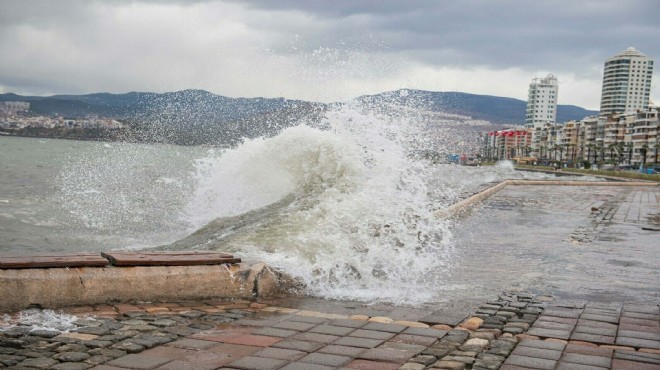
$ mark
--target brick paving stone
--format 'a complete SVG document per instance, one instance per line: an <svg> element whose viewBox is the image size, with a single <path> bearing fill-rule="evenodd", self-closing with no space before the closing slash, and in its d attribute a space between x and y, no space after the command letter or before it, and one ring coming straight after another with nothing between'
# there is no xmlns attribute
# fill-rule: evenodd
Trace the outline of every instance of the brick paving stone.
<svg viewBox="0 0 660 370"><path fill-rule="evenodd" d="M614 358L619 359L635 361L648 363L652 363L660 366L660 355L656 354L647 353L641 352L619 351L615 351Z"/></svg>
<svg viewBox="0 0 660 370"><path fill-rule="evenodd" d="M332 366L327 366L315 364L297 362L293 362L293 363L288 364L279 370L333 370L336 368Z"/></svg>
<svg viewBox="0 0 660 370"><path fill-rule="evenodd" d="M660 341L660 334L654 333L625 330L619 330L617 334L620 337L637 338L641 339L645 339L657 341Z"/></svg>
<svg viewBox="0 0 660 370"><path fill-rule="evenodd" d="M300 333L300 332L293 330L282 329L269 327L265 327L257 330L251 334L273 337L277 337L284 338L288 337L293 336Z"/></svg>
<svg viewBox="0 0 660 370"><path fill-rule="evenodd" d="M641 313L656 314L656 315L660 314L660 307L657 305L645 305L633 303L626 303L628 304L624 304L624 306L623 310L624 314L627 312L636 312Z"/></svg>
<svg viewBox="0 0 660 370"><path fill-rule="evenodd" d="M537 358L514 355L510 355L505 361L505 364L531 368L536 369L546 369L550 370L554 369L557 362L556 360L552 360Z"/></svg>
<svg viewBox="0 0 660 370"><path fill-rule="evenodd" d="M425 328L409 327L402 332L402 334L410 334L414 335L423 336L433 337L438 339L442 337L447 334L447 331L431 328Z"/></svg>
<svg viewBox="0 0 660 370"><path fill-rule="evenodd" d="M604 327L598 327L579 325L574 328L574 333L582 333L598 335L611 336L616 336L617 332L617 328L615 327L610 328Z"/></svg>
<svg viewBox="0 0 660 370"><path fill-rule="evenodd" d="M658 370L658 366L653 364L642 363L638 362L618 359L612 359L612 370Z"/></svg>
<svg viewBox="0 0 660 370"><path fill-rule="evenodd" d="M402 325L393 324L389 324L373 322L369 322L364 326L360 328L363 330L368 330L385 332L392 333L399 333L408 328Z"/></svg>
<svg viewBox="0 0 660 370"><path fill-rule="evenodd" d="M250 370L273 370L278 369L287 364L288 361L276 359L268 358L264 358L252 356L246 356L248 357L243 357L226 365L232 368Z"/></svg>
<svg viewBox="0 0 660 370"><path fill-rule="evenodd" d="M248 356L264 348L259 347L243 345L231 344L224 343L206 350L209 351L221 353L228 354L231 356L236 357Z"/></svg>
<svg viewBox="0 0 660 370"><path fill-rule="evenodd" d="M545 359L552 360L559 360L563 352L554 350L537 348L520 346L517 346L510 355L515 355L529 357Z"/></svg>
<svg viewBox="0 0 660 370"><path fill-rule="evenodd" d="M359 358L368 360L381 361L392 363L396 363L403 364L417 353L414 351L410 351L378 347L380 348L376 348L370 349L360 355L359 354Z"/></svg>
<svg viewBox="0 0 660 370"><path fill-rule="evenodd" d="M290 361L295 361L301 358L308 353L305 352L294 350L279 348L268 347L252 354L254 356L258 357L271 358Z"/></svg>
<svg viewBox="0 0 660 370"><path fill-rule="evenodd" d="M279 322L272 326L274 328L282 329L299 331L302 332L302 331L306 331L316 326L318 324L293 321L281 321L283 322Z"/></svg>
<svg viewBox="0 0 660 370"><path fill-rule="evenodd" d="M571 331L576 326L574 325L568 324L548 321L544 321L538 320L534 323L533 328L539 328L556 330Z"/></svg>
<svg viewBox="0 0 660 370"><path fill-rule="evenodd" d="M321 353L311 353L302 358L298 360L298 362L338 367L346 364L354 359L353 357L347 356L338 355Z"/></svg>
<svg viewBox="0 0 660 370"><path fill-rule="evenodd" d="M310 341L328 344L340 338L340 336L322 334L305 332L303 333L299 333L289 338L293 339L306 341Z"/></svg>
<svg viewBox="0 0 660 370"><path fill-rule="evenodd" d="M347 335L355 330L354 328L350 327L335 326L331 325L323 324L315 327L309 330L308 332L313 333L325 334L339 336L343 336Z"/></svg>
<svg viewBox="0 0 660 370"><path fill-rule="evenodd" d="M184 338L167 344L169 346L187 349L194 349L196 350L207 349L211 347L217 346L217 342L194 339L188 338Z"/></svg>
<svg viewBox="0 0 660 370"><path fill-rule="evenodd" d="M297 340L291 339L286 339L271 345L276 348L281 348L290 349L307 352L313 352L321 348L325 345L324 343L308 341ZM375 344L377 345L381 343Z"/></svg>
<svg viewBox="0 0 660 370"><path fill-rule="evenodd" d="M534 370L530 368L517 366L504 364L498 369L503 370Z"/></svg>
<svg viewBox="0 0 660 370"><path fill-rule="evenodd" d="M579 345L568 344L564 350L565 353L574 353L611 358L613 355L613 350L605 348L597 347L590 347Z"/></svg>
<svg viewBox="0 0 660 370"><path fill-rule="evenodd" d="M139 354L154 357L174 359L184 359L188 356L194 354L196 350L192 349L176 348L164 346L160 347L156 347L142 352ZM217 345L217 343L214 344Z"/></svg>
<svg viewBox="0 0 660 370"><path fill-rule="evenodd" d="M461 323L467 316L461 316L453 317L445 315L439 314L431 314L420 319L419 321L431 325L435 325L439 324L448 325L454 327Z"/></svg>
<svg viewBox="0 0 660 370"><path fill-rule="evenodd" d="M619 336L616 340L616 345L628 346L632 347L641 348L660 349L660 341L644 339L623 337Z"/></svg>
<svg viewBox="0 0 660 370"><path fill-rule="evenodd" d="M581 314L580 319L595 321L606 322L614 324L618 324L619 320L619 316L600 315L592 314Z"/></svg>
<svg viewBox="0 0 660 370"><path fill-rule="evenodd" d="M620 324L619 326L619 330L625 330L636 331L653 333L660 334L660 327L644 326L629 324Z"/></svg>
<svg viewBox="0 0 660 370"><path fill-rule="evenodd" d="M336 341L331 344L353 347L368 348L372 348L376 347L384 342L384 340L377 339L373 339L354 337L343 337Z"/></svg>
<svg viewBox="0 0 660 370"><path fill-rule="evenodd" d="M355 337L373 339L386 340L390 339L396 335L391 332L380 331L372 330L361 329L357 329L348 335L351 337Z"/></svg>
<svg viewBox="0 0 660 370"><path fill-rule="evenodd" d="M606 370L610 367L606 368L579 364L564 362L559 361L555 370Z"/></svg>
<svg viewBox="0 0 660 370"><path fill-rule="evenodd" d="M566 346L565 344L540 340L525 340L517 344L519 346L530 347L535 348L546 349L558 351L563 351Z"/></svg>
<svg viewBox="0 0 660 370"><path fill-rule="evenodd" d="M243 345L261 347L266 347L274 344L283 339L281 338L273 337L256 335L248 334L238 335L221 337L217 337L207 338L210 340L225 343Z"/></svg>
<svg viewBox="0 0 660 370"><path fill-rule="evenodd" d="M603 315L616 316L620 316L621 314L621 308L594 308L588 307L583 310L583 314L590 314Z"/></svg>
<svg viewBox="0 0 660 370"><path fill-rule="evenodd" d="M579 320L578 321L578 326L583 326L601 328L617 328L617 325L615 324L599 321L581 319Z"/></svg>
<svg viewBox="0 0 660 370"><path fill-rule="evenodd" d="M643 326L658 327L660 326L660 324L655 320L648 320L625 317L620 318L620 324L626 324Z"/></svg>
<svg viewBox="0 0 660 370"><path fill-rule="evenodd" d="M235 325L251 326L264 327L270 327L278 323L276 322L278 321L270 320L264 320L244 319L239 319L232 323Z"/></svg>
<svg viewBox="0 0 660 370"><path fill-rule="evenodd" d="M462 370L465 368L466 364L462 362L449 360L441 359L431 366L434 368L444 369L457 370Z"/></svg>
<svg viewBox="0 0 660 370"><path fill-rule="evenodd" d="M614 344L615 337L611 336L607 336L594 334L582 333L573 333L570 338L571 340L591 342L601 344Z"/></svg>
<svg viewBox="0 0 660 370"><path fill-rule="evenodd" d="M425 365L420 363L415 363L409 362L404 364L398 369L401 370L423 370L427 367Z"/></svg>
<svg viewBox="0 0 660 370"><path fill-rule="evenodd" d="M379 346L379 348L388 348L395 349L403 351L410 351L415 353L419 353L428 348L428 346L417 344L398 342L387 341Z"/></svg>
<svg viewBox="0 0 660 370"><path fill-rule="evenodd" d="M339 326L353 328L360 328L366 325L367 325L368 321L361 320L347 319L337 319L330 321L329 324L335 326Z"/></svg>
<svg viewBox="0 0 660 370"><path fill-rule="evenodd" d="M586 365L600 367L609 368L611 363L611 359L607 357L596 356L574 353L563 353L561 360L563 362L572 363Z"/></svg>
<svg viewBox="0 0 660 370"><path fill-rule="evenodd" d="M428 347L434 344L437 340L436 338L432 337L417 335L403 334L399 334L389 340L392 342L395 342L411 344L422 345Z"/></svg>
<svg viewBox="0 0 660 370"><path fill-rule="evenodd" d="M543 321L550 322L555 322L568 324L573 325L574 325L580 322L577 318L567 318L548 316L540 316L537 321L538 322L545 322Z"/></svg>
<svg viewBox="0 0 660 370"><path fill-rule="evenodd" d="M394 363L388 363L375 361L371 361L362 359L355 359L344 367L350 369L373 370L396 370L400 368L400 364Z"/></svg>
<svg viewBox="0 0 660 370"><path fill-rule="evenodd" d="M329 321L328 319L324 318L309 316L298 315L294 315L286 319L288 321L302 322L306 323L319 324L325 323Z"/></svg>
<svg viewBox="0 0 660 370"><path fill-rule="evenodd" d="M189 362L187 361L175 360L155 369L157 370L179 370L183 369L190 370L214 370L218 368L218 366L214 364L198 363Z"/></svg>
<svg viewBox="0 0 660 370"><path fill-rule="evenodd" d="M532 335L541 337L546 338L556 338L566 340L568 340L571 334L571 331L561 330L546 329L542 328L534 327L527 332L528 335Z"/></svg>
<svg viewBox="0 0 660 370"><path fill-rule="evenodd" d="M366 348L352 347L332 344L319 349L317 352L344 356L349 356L354 358L358 356L366 350Z"/></svg>
<svg viewBox="0 0 660 370"><path fill-rule="evenodd" d="M548 316L566 318L578 318L582 312L582 309L573 309L554 307L550 307L543 311L543 316Z"/></svg>
<svg viewBox="0 0 660 370"><path fill-rule="evenodd" d="M156 357L140 354L131 354L108 362L108 365L113 366L135 369L153 369L157 367L165 364L173 360L170 358Z"/></svg>
<svg viewBox="0 0 660 370"><path fill-rule="evenodd" d="M198 350L200 351L195 351L187 356L178 360L187 362L204 364L211 365L218 367L225 365L230 362L235 360L238 357L232 354L231 354L209 350Z"/></svg>
<svg viewBox="0 0 660 370"><path fill-rule="evenodd" d="M640 319L649 320L658 320L658 315L656 314L639 313L635 312L625 312L621 315L624 317Z"/></svg>

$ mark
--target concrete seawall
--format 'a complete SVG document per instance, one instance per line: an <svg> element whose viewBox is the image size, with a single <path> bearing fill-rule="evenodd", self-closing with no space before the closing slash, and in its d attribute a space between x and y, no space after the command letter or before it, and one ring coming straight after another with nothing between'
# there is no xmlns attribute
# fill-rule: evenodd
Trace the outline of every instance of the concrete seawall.
<svg viewBox="0 0 660 370"><path fill-rule="evenodd" d="M103 304L112 302L153 301L179 301L216 298L250 298L265 297L282 292L295 285L291 279L261 263L250 266L242 264L226 265L113 267L41 268L30 269L0 270L0 312L11 312L31 307L56 308L77 305Z"/></svg>

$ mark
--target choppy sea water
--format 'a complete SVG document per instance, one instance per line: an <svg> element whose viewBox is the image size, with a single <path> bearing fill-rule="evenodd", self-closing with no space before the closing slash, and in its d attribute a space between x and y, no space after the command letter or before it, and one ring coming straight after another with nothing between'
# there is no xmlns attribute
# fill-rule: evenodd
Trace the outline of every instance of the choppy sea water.
<svg viewBox="0 0 660 370"><path fill-rule="evenodd" d="M457 252L470 245L455 237L456 225L464 221L435 218L434 213L487 183L508 178L542 178L550 175L516 172L509 166L471 167L436 163L415 154L422 150L445 150L436 140L448 127L436 127L400 116L394 118L345 108L329 112L321 128L300 125L285 130L275 137L247 140L237 147L225 149L148 144L106 143L0 137L1 172L0 185L0 253L18 254L57 251L89 251L150 248L213 249L232 252L249 261L263 260L306 282L310 295L332 298L401 303L426 302L471 294L451 275L455 268Z"/></svg>

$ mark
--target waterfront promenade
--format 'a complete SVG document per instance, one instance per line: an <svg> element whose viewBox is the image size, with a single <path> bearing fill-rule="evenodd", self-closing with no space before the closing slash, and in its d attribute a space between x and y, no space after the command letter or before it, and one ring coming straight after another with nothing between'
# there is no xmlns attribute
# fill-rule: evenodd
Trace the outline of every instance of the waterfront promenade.
<svg viewBox="0 0 660 370"><path fill-rule="evenodd" d="M509 186L465 214L454 231L457 241L468 240L470 248L455 253L454 279L469 287L442 301L412 307L327 300L305 297L280 297L258 300L167 302L71 307L63 312L79 317L63 331L9 325L20 321L19 317L6 315L0 322L5 329L0 334L0 367L23 369L92 369L105 370L134 369L428 369L660 369L660 334L658 241L660 188L651 185L638 187Z"/></svg>

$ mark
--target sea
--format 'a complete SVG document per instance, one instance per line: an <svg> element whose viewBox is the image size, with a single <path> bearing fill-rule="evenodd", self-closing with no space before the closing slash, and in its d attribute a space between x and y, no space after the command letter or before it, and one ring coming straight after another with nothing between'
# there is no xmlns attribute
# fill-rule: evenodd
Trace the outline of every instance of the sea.
<svg viewBox="0 0 660 370"><path fill-rule="evenodd" d="M453 132L444 142L454 122L445 119L442 127L399 114L381 114L350 107L339 107L327 113L322 126L302 123L283 130L277 136L248 139L230 148L118 142L98 142L0 136L0 254L20 255L53 252L157 249L216 250L229 252L248 261L263 261L304 282L309 296L410 305L472 295L476 286L463 286L450 275L458 252L470 244L455 237L456 219L436 217L436 212L492 182L510 178L549 178L553 175L514 171L510 163L481 167L439 162L418 153L448 153L460 132ZM519 283L513 275L502 286ZM490 295L499 293L488 287L480 287Z"/></svg>

